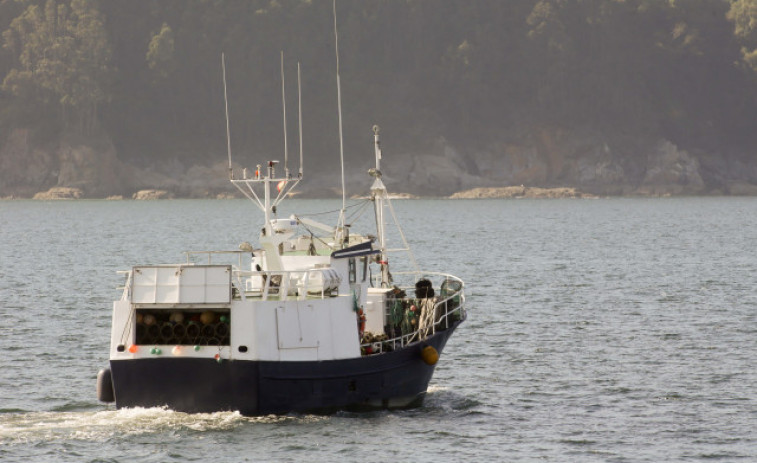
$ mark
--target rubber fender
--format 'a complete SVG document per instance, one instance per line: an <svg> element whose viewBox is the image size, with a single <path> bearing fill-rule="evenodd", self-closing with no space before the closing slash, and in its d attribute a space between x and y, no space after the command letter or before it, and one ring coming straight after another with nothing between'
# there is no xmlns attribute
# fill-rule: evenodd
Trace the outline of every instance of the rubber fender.
<svg viewBox="0 0 757 463"><path fill-rule="evenodd" d="M114 394L111 371L109 368L104 368L99 371L97 377L97 397L99 401L109 403L115 401Z"/></svg>
<svg viewBox="0 0 757 463"><path fill-rule="evenodd" d="M439 356L438 352L433 346L427 345L421 351L421 356L424 362L429 365L433 366L438 362Z"/></svg>

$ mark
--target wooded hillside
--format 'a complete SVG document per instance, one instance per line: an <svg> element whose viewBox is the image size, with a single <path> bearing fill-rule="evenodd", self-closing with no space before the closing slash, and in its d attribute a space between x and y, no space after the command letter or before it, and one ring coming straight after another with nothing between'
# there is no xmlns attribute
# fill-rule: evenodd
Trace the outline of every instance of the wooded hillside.
<svg viewBox="0 0 757 463"><path fill-rule="evenodd" d="M347 164L358 172L372 164L372 124L380 124L393 189L426 194L450 194L458 189L516 184L576 187L605 194L752 193L757 177L757 0L340 0L337 5ZM138 187L164 187L186 195L199 195L170 180L168 174L190 179L193 171L226 161L221 52L226 53L232 144L235 161L249 168L270 158L283 159L280 51L285 55L290 156L297 151L297 61L301 62L306 175L312 192L339 166L333 17L331 0L160 0L101 1L91 0L0 0L0 80L0 196L29 195L56 185L81 187L87 196L130 193ZM226 186L194 185L211 193Z"/></svg>

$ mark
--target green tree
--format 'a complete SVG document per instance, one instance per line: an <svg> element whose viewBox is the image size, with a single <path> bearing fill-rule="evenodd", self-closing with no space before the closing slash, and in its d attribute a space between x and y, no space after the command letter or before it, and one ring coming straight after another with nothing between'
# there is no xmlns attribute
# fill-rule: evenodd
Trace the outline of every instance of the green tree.
<svg viewBox="0 0 757 463"><path fill-rule="evenodd" d="M741 51L743 61L752 69L757 71L757 0L732 0L727 16L734 24L734 34L740 39L743 44Z"/></svg>
<svg viewBox="0 0 757 463"><path fill-rule="evenodd" d="M29 104L42 108L57 106L60 127L81 134L92 134L99 126L98 107L111 98L107 90L110 73L111 52L106 35L104 19L99 10L95 0L71 0L70 4L53 0L48 0L42 8L32 3L14 20L3 34L4 46L15 57L16 63L3 80L2 89L10 93L22 104Z"/></svg>
<svg viewBox="0 0 757 463"><path fill-rule="evenodd" d="M161 80L166 80L172 75L176 68L175 48L173 32L169 25L163 22L160 32L153 36L148 46L148 50L146 56L148 66L157 76Z"/></svg>

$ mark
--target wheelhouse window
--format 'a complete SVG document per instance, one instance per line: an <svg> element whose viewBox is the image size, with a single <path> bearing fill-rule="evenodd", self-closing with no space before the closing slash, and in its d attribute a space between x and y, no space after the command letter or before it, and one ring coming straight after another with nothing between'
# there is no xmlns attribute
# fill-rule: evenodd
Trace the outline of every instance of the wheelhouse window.
<svg viewBox="0 0 757 463"><path fill-rule="evenodd" d="M351 284L356 283L357 279L356 261L354 257L349 259L348 263L349 267L349 283Z"/></svg>

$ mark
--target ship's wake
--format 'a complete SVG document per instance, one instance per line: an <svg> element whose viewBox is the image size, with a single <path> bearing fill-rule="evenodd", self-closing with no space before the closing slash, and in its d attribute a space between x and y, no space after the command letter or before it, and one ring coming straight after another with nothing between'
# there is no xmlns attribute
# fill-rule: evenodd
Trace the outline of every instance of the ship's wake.
<svg viewBox="0 0 757 463"><path fill-rule="evenodd" d="M114 437L125 437L159 433L183 433L231 430L247 424L275 424L287 421L313 421L321 418L311 416L280 416L246 417L237 412L221 412L202 414L190 414L177 412L164 408L131 408L131 409L67 412L56 411L40 412L13 412L0 414L0 447L4 445L57 440L107 440Z"/></svg>

